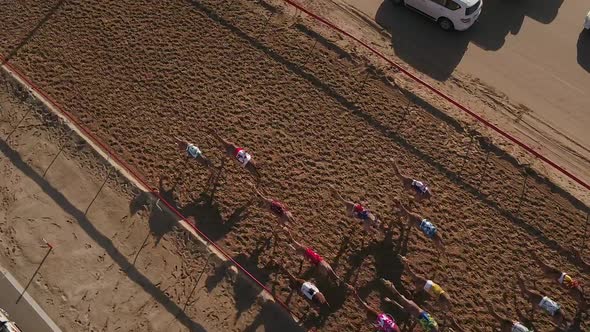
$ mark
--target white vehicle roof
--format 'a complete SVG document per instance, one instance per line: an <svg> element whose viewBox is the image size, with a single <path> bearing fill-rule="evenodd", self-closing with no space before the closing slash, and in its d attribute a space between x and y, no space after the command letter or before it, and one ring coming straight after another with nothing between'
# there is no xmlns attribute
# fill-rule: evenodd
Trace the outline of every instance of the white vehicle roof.
<svg viewBox="0 0 590 332"><path fill-rule="evenodd" d="M464 4L466 7L470 7L476 4L476 3L481 0L453 0L455 1Z"/></svg>
<svg viewBox="0 0 590 332"><path fill-rule="evenodd" d="M16 323L10 321L8 317L8 314L4 310L0 308L0 332L22 332L22 331L16 324Z"/></svg>
<svg viewBox="0 0 590 332"><path fill-rule="evenodd" d="M6 322L4 323L0 323L0 331L3 332L22 332L22 330L13 322Z"/></svg>

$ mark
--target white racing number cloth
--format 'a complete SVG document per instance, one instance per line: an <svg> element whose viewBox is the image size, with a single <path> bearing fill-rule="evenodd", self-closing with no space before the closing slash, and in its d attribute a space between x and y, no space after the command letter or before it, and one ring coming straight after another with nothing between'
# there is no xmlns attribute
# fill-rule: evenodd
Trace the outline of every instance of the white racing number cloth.
<svg viewBox="0 0 590 332"><path fill-rule="evenodd" d="M419 227L428 238L433 238L435 235L437 231L436 227L428 220L427 219L423 219Z"/></svg>
<svg viewBox="0 0 590 332"><path fill-rule="evenodd" d="M424 288L423 288L425 292L430 293L433 285L434 285L433 281L431 280L427 280L427 281L424 286Z"/></svg>
<svg viewBox="0 0 590 332"><path fill-rule="evenodd" d="M304 282L301 287L301 291L305 297L306 297L310 300L312 300L315 294L319 292L319 289L313 284L309 282Z"/></svg>
<svg viewBox="0 0 590 332"><path fill-rule="evenodd" d="M244 167L246 166L251 159L251 155L247 153L244 149L240 148L237 148L235 156L237 161Z"/></svg>
<svg viewBox="0 0 590 332"><path fill-rule="evenodd" d="M189 156L196 159L200 156L202 155L202 153L200 149L196 146L192 144L188 144L186 151L188 155Z"/></svg>
<svg viewBox="0 0 590 332"><path fill-rule="evenodd" d="M543 297L539 304L540 309L541 308L550 315L554 316L556 312L560 309L560 305L556 303L556 302L545 296L546 297Z"/></svg>
<svg viewBox="0 0 590 332"><path fill-rule="evenodd" d="M423 194L427 192L428 188L423 182L416 180L412 180L412 184L411 184L419 193Z"/></svg>
<svg viewBox="0 0 590 332"><path fill-rule="evenodd" d="M511 332L533 332L530 330L526 327L525 326L518 322L513 322L513 325L511 329Z"/></svg>

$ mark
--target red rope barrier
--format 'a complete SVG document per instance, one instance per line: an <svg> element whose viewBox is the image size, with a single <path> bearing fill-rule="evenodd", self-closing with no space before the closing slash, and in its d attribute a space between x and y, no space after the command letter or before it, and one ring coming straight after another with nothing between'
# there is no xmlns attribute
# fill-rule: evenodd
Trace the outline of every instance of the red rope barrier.
<svg viewBox="0 0 590 332"><path fill-rule="evenodd" d="M455 100L403 68L372 47L356 37L340 28L326 19L314 13L292 0L283 0L283 1L300 10L316 20L324 24L334 30L352 39L370 51L374 54L394 67L412 79L452 104L471 116L481 123L488 127L519 146L534 156L540 159L585 188L590 190L590 185L554 162L533 149L529 146L472 111Z"/></svg>
<svg viewBox="0 0 590 332"><path fill-rule="evenodd" d="M284 302L279 299L264 285L249 272L232 258L226 251L210 239L193 224L189 221L157 192L154 189L144 178L113 151L86 127L52 98L35 84L15 66L7 62L4 62L4 58L0 54L0 63L2 63L13 72L22 80L28 84L30 88L39 94L50 103L65 117L96 144L128 172L140 183L151 191L172 211L181 219L187 223L191 228L217 250L222 253L225 257L259 286L268 293L284 308L293 316L297 317L288 307ZM327 20L303 7L299 4L291 0L282 0L286 3L300 10L316 20L336 31L352 39L398 70L463 111L512 142L518 145L531 154L545 162L588 190L590 190L590 186L588 184L527 145L475 113L442 92L403 68L388 58L384 55L353 35L343 30Z"/></svg>
<svg viewBox="0 0 590 332"><path fill-rule="evenodd" d="M133 176L135 180L143 185L147 188L167 206L171 211L188 224L191 228L224 256L240 270L265 291L290 314L298 319L300 319L295 313L291 311L287 305L273 294L267 287L236 261L222 248L214 242L168 202L135 170L113 151L108 145L104 143L75 117L64 109L51 97L41 89L19 69L14 65L8 62L4 63L4 57L0 54L0 61L31 88L45 99L57 110L81 131L86 135L106 153Z"/></svg>

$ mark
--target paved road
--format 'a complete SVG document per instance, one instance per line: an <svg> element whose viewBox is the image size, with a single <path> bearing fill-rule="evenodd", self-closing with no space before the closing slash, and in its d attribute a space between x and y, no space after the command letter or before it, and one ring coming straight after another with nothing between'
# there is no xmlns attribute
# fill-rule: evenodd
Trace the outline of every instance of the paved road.
<svg viewBox="0 0 590 332"><path fill-rule="evenodd" d="M23 288L4 268L0 267L0 295L0 307L6 310L10 316L9 318L16 323L21 328L23 332L62 332L45 313L33 299L26 293L18 303L16 303Z"/></svg>
<svg viewBox="0 0 590 332"><path fill-rule="evenodd" d="M484 7L479 21L469 30L463 33L446 33L419 15L402 8L395 7L386 0L342 0L365 13L390 32L392 36L392 46L397 56L418 70L438 80L444 81L456 70L469 74L507 94L513 101L527 106L545 123L577 143L585 155L590 158L590 65L590 32L583 32L583 20L590 7L590 0L565 1L561 0L484 0Z"/></svg>

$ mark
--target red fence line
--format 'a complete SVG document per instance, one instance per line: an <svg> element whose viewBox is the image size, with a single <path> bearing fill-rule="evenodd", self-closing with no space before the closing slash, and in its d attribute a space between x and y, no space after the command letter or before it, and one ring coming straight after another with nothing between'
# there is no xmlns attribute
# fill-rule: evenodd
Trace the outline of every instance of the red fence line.
<svg viewBox="0 0 590 332"><path fill-rule="evenodd" d="M403 68L369 45L353 35L340 28L326 19L312 12L296 2L291 0L282 0L285 2L334 30L350 38L358 43L412 79L428 89L432 92L441 97L489 128L490 128L512 142L516 144L534 156L540 159L585 188L590 190L590 185L554 162L533 149L529 146L472 111L452 98Z"/></svg>
<svg viewBox="0 0 590 332"><path fill-rule="evenodd" d="M106 144L103 142L71 114L34 83L17 68L13 65L4 61L4 57L0 54L0 62L6 66L22 80L26 82L30 87L50 103L77 127L81 131L85 133L93 142L99 146L112 158L125 169L140 183L151 191L172 211L217 250L222 253L225 257L259 286L268 293L293 316L297 317L284 302L277 298L269 289L238 263L223 249L210 239L193 224L189 221L157 192L149 184L140 174L131 167ZM286 3L300 10L316 20L336 31L352 39L380 58L429 90L447 101L512 142L518 145L528 152L551 166L585 188L590 190L590 185L527 145L475 113L452 98L403 68L372 47L353 35L343 30L324 18L314 13L295 2L291 0L282 0Z"/></svg>
<svg viewBox="0 0 590 332"><path fill-rule="evenodd" d="M295 313L291 311L287 305L273 294L267 287L236 261L222 248L213 241L184 216L174 207L161 196L159 192L154 189L136 170L129 165L120 157L105 143L100 139L74 116L68 112L57 102L40 88L19 69L13 64L4 61L5 58L0 53L0 63L3 64L22 80L28 84L30 88L39 94L51 104L57 110L81 131L91 139L96 144L120 165L128 171L136 180L147 188L167 206L173 212L211 245L220 252L241 271L245 274L260 287L269 294L290 314L295 318L300 319Z"/></svg>

